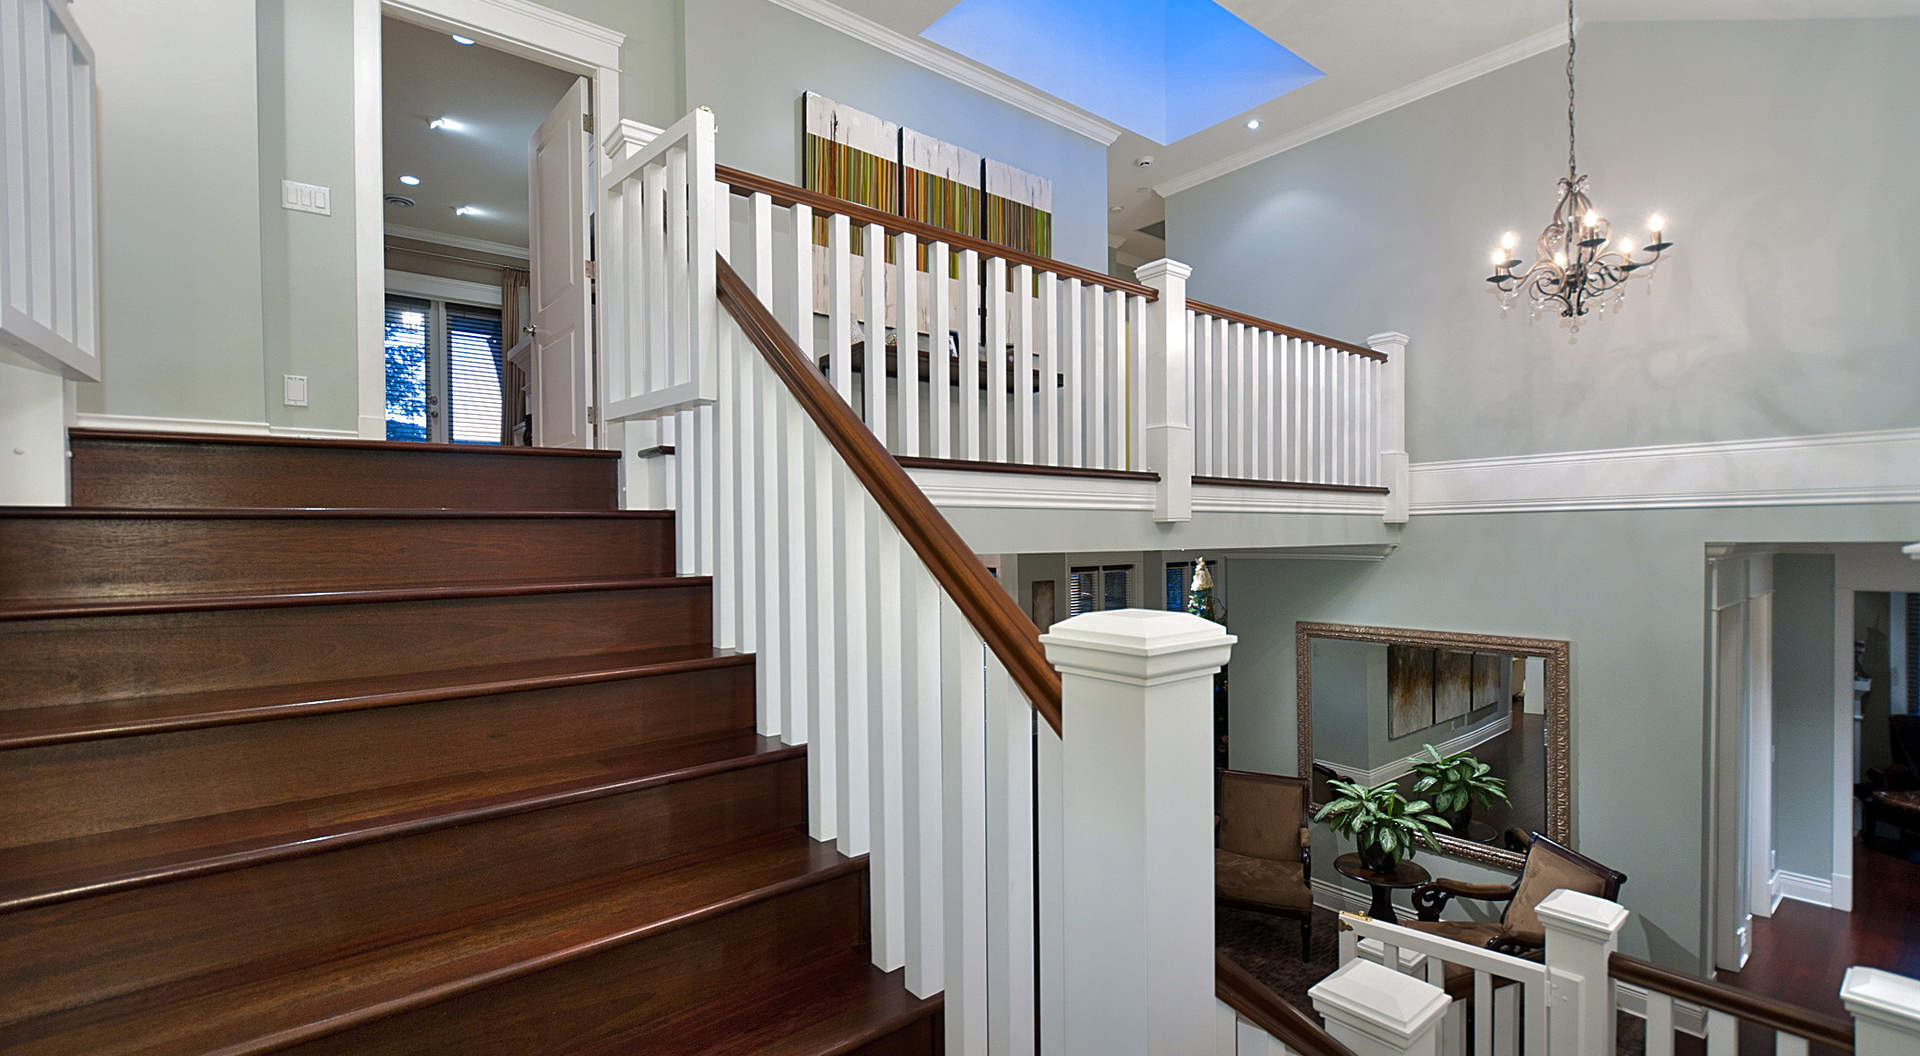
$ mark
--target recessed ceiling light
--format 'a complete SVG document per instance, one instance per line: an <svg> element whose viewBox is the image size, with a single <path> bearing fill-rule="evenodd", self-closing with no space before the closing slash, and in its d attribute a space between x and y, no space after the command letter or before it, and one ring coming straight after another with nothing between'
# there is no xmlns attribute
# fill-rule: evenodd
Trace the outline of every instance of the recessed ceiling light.
<svg viewBox="0 0 1920 1056"><path fill-rule="evenodd" d="M1110 212L1115 213L1123 212L1123 206L1118 204L1110 205Z"/></svg>
<svg viewBox="0 0 1920 1056"><path fill-rule="evenodd" d="M1253 117L1246 120L1246 127L1250 130L1256 130L1260 128L1262 123L1259 118Z"/></svg>
<svg viewBox="0 0 1920 1056"><path fill-rule="evenodd" d="M440 116L429 120L429 128L433 130L460 131L466 127L462 122L447 116Z"/></svg>
<svg viewBox="0 0 1920 1056"><path fill-rule="evenodd" d="M398 177L400 183L409 186L415 186L419 185L421 181L418 177L411 175L402 175Z"/></svg>
<svg viewBox="0 0 1920 1056"><path fill-rule="evenodd" d="M455 211L457 215L463 216L482 215L484 210L474 205L468 204L457 207Z"/></svg>
<svg viewBox="0 0 1920 1056"><path fill-rule="evenodd" d="M458 34L451 34L451 38L456 44L464 46L474 45L477 42L472 38Z"/></svg>

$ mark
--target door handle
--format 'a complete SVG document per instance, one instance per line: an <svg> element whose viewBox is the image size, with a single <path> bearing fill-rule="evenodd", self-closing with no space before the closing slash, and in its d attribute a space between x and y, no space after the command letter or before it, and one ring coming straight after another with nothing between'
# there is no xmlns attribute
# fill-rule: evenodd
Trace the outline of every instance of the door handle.
<svg viewBox="0 0 1920 1056"><path fill-rule="evenodd" d="M536 332L536 326L532 324L523 326L523 332L529 335L534 335Z"/></svg>

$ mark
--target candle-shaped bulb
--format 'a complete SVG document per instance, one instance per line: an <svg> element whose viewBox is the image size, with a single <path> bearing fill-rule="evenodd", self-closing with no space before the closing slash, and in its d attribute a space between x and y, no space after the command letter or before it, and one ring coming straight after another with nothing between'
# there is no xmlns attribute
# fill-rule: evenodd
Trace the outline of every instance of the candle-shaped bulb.
<svg viewBox="0 0 1920 1056"><path fill-rule="evenodd" d="M1491 262L1497 269L1505 265L1507 258L1506 252L1496 247L1491 253Z"/></svg>
<svg viewBox="0 0 1920 1056"><path fill-rule="evenodd" d="M1664 229L1664 218L1660 213L1655 213L1648 219L1648 225L1650 232L1656 236Z"/></svg>
<svg viewBox="0 0 1920 1056"><path fill-rule="evenodd" d="M1554 263L1558 266L1565 267L1567 260L1565 252L1557 250L1554 254Z"/></svg>
<svg viewBox="0 0 1920 1056"><path fill-rule="evenodd" d="M1517 235L1510 231L1505 233L1500 243L1501 248L1508 251L1513 250L1517 245Z"/></svg>
<svg viewBox="0 0 1920 1056"><path fill-rule="evenodd" d="M1599 219L1597 212L1589 208L1584 215L1583 220L1584 225L1589 228L1597 226Z"/></svg>

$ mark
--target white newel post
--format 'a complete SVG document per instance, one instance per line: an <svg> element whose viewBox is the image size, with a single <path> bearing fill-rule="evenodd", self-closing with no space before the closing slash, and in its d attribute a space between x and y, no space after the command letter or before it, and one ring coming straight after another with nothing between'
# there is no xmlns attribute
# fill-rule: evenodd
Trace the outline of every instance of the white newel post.
<svg viewBox="0 0 1920 1056"><path fill-rule="evenodd" d="M1613 1054L1615 1015L1610 994L1609 958L1617 949L1619 933L1631 914L1615 902L1561 888L1551 893L1535 907L1546 934L1545 955L1549 970L1549 1040L1551 1052L1573 1054Z"/></svg>
<svg viewBox="0 0 1920 1056"><path fill-rule="evenodd" d="M74 412L74 385L65 377L21 361L12 361L10 354L0 348L0 505L65 505L69 502L67 429Z"/></svg>
<svg viewBox="0 0 1920 1056"><path fill-rule="evenodd" d="M1432 984L1372 962L1355 958L1307 991L1328 1032L1360 1056L1439 1056L1438 1028L1451 1002L1443 990Z"/></svg>
<svg viewBox="0 0 1920 1056"><path fill-rule="evenodd" d="M1920 1052L1920 980L1869 967L1853 966L1845 974L1841 991L1842 1001L1855 1023L1854 1056L1890 1056Z"/></svg>
<svg viewBox="0 0 1920 1056"><path fill-rule="evenodd" d="M1078 1056L1137 1056L1208 1051L1212 1043L1215 1012L1212 727L1213 675L1225 664L1235 639L1219 625L1182 612L1124 610L1082 615L1055 625L1041 640L1062 677L1064 726L1062 765L1065 983L1063 997L1066 1052Z"/></svg>
<svg viewBox="0 0 1920 1056"><path fill-rule="evenodd" d="M1406 449L1405 355L1409 337L1402 333L1389 331L1371 336L1366 340L1369 346L1387 356L1379 389L1380 452L1382 480L1389 489L1384 520L1388 523L1406 523L1409 518L1409 455Z"/></svg>
<svg viewBox="0 0 1920 1056"><path fill-rule="evenodd" d="M1154 516L1157 522L1191 521L1191 496L1194 467L1194 444L1189 409L1193 372L1191 349L1187 345L1186 281L1193 271L1190 266L1164 258L1147 263L1135 271L1139 281L1157 291L1158 297L1147 304L1144 341L1145 443L1145 467L1159 474Z"/></svg>

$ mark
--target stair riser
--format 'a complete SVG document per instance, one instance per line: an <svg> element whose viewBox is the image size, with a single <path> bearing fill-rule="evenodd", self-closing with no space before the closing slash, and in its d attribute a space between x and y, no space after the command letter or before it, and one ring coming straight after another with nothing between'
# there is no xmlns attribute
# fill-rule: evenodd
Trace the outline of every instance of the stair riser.
<svg viewBox="0 0 1920 1056"><path fill-rule="evenodd" d="M649 1022L715 998L826 954L864 941L864 874L853 873L650 938L286 1050L304 1056L436 1056L516 1056L536 1052L564 1052L604 1043Z"/></svg>
<svg viewBox="0 0 1920 1056"><path fill-rule="evenodd" d="M619 651L637 646L700 646L711 641L710 589L704 580L690 580L658 587L551 594L348 605L326 605L30 620L0 623L0 708L71 704L134 696L216 691L320 682L351 675L360 677L455 669L475 665Z"/></svg>
<svg viewBox="0 0 1920 1056"><path fill-rule="evenodd" d="M747 663L653 676L445 701L14 750L0 769L0 846L12 847L490 770L515 767L657 741L753 729L755 718L754 668Z"/></svg>
<svg viewBox="0 0 1920 1056"><path fill-rule="evenodd" d="M284 517L0 517L0 553L34 555L34 560L0 564L0 599L92 599L158 595L311 592L546 581L575 581L673 575L673 521L659 517L516 518Z"/></svg>
<svg viewBox="0 0 1920 1056"><path fill-rule="evenodd" d="M197 508L240 507L307 508L319 507L574 510L616 509L617 461L606 459L500 453L388 450L194 442L179 443L74 437L72 442L71 479L73 505L83 507Z"/></svg>
<svg viewBox="0 0 1920 1056"><path fill-rule="evenodd" d="M917 1020L881 1038L848 1052L844 1056L940 1056L944 1051L943 1013L937 1012Z"/></svg>
<svg viewBox="0 0 1920 1056"><path fill-rule="evenodd" d="M805 763L794 759L318 854L0 915L0 1019L15 1020L215 971L247 973L251 964L283 970L482 921L511 900L805 822Z"/></svg>

